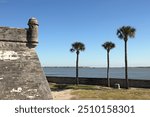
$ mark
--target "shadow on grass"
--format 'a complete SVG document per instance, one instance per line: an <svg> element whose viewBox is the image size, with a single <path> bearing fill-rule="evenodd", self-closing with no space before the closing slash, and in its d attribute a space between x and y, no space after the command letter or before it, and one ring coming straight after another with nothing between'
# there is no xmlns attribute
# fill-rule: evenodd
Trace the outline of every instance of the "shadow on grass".
<svg viewBox="0 0 150 117"><path fill-rule="evenodd" d="M51 90L54 91L61 91L66 89L70 89L68 87L68 85L62 84L58 84L51 86Z"/></svg>
<svg viewBox="0 0 150 117"><path fill-rule="evenodd" d="M87 85L74 85L60 84L50 84L51 90L54 91L60 91L68 89L72 89L77 90L81 89L86 90L98 90L101 88L99 86Z"/></svg>

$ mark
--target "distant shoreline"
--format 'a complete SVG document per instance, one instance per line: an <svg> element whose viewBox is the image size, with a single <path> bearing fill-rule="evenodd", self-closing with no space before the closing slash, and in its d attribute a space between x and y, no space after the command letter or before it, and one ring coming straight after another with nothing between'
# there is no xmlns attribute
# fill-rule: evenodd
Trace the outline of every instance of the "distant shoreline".
<svg viewBox="0 0 150 117"><path fill-rule="evenodd" d="M74 68L76 67L70 66L42 66L42 68ZM138 67L127 67L130 68L150 68L150 66L138 66L140 67L136 66ZM108 68L106 67L88 67L84 66L86 67L82 66L78 68ZM123 67L109 67L112 68L125 68Z"/></svg>

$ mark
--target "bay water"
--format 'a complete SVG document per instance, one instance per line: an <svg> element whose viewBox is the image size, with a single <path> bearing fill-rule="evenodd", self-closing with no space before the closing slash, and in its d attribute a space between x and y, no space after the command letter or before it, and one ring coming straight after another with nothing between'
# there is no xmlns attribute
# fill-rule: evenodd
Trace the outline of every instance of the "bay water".
<svg viewBox="0 0 150 117"><path fill-rule="evenodd" d="M50 76L65 77L75 77L76 73L76 68L74 67L43 67L43 69L45 73L46 76ZM79 77L94 78L106 78L106 73L107 69L105 68L98 68L84 67L80 67L79 70ZM129 79L135 79L150 80L150 68L148 67L132 67L128 68L128 75ZM110 68L110 78L115 78L124 79L124 69L123 67L121 68Z"/></svg>

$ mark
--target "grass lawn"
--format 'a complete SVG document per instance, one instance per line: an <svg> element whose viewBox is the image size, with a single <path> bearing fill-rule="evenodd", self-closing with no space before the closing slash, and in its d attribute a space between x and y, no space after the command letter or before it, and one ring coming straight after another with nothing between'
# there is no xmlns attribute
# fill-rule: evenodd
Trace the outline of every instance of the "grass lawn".
<svg viewBox="0 0 150 117"><path fill-rule="evenodd" d="M65 91L66 89L70 89L72 90L70 94L74 96L70 99L80 100L84 100L88 99L93 100L149 100L150 98L150 89L140 88L131 88L127 90L125 89L117 89L104 87L100 86L92 85L78 85L80 86L72 85L55 84L50 84L50 85L52 92L55 91Z"/></svg>

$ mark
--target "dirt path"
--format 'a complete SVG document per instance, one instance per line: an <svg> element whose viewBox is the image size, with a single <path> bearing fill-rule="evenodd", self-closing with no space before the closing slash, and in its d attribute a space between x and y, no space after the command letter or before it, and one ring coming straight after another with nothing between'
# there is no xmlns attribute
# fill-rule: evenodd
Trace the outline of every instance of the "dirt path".
<svg viewBox="0 0 150 117"><path fill-rule="evenodd" d="M68 90L56 91L52 91L52 95L54 100L69 100L74 96L72 95L71 94L72 89L66 89Z"/></svg>

